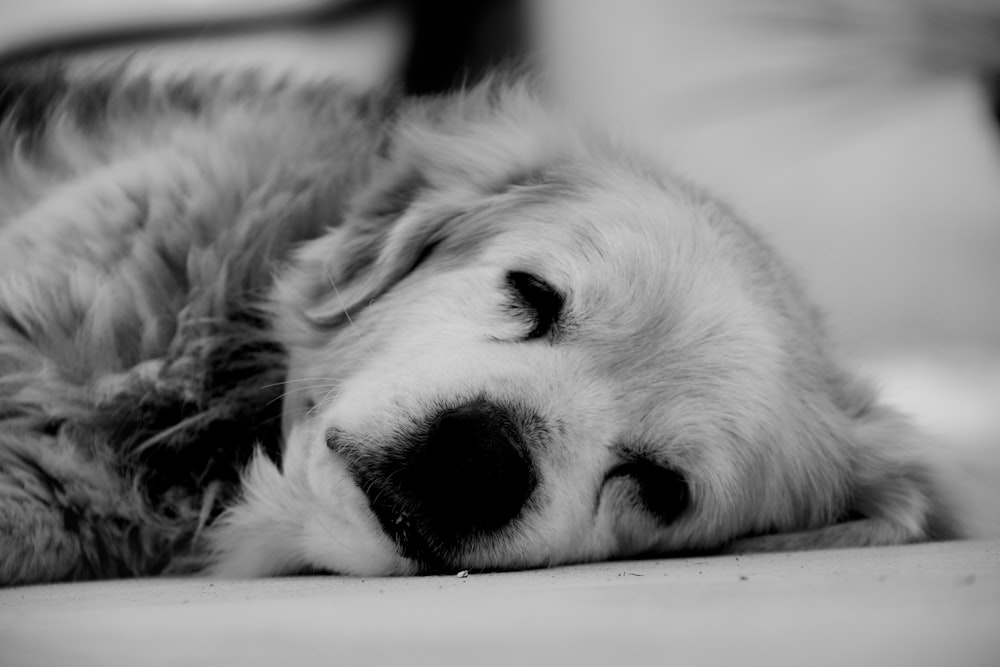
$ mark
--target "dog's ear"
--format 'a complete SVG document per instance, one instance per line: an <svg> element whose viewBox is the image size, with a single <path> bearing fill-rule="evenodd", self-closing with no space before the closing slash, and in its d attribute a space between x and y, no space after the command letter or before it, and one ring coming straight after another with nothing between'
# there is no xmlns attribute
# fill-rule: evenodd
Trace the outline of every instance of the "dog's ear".
<svg viewBox="0 0 1000 667"><path fill-rule="evenodd" d="M835 506L839 511L835 522L815 529L742 538L735 541L728 550L739 552L796 550L887 545L963 537L966 533L950 483L953 479L948 462L931 438L895 409L877 403L868 385L853 379L838 388L838 409L846 412L845 432L839 435L840 445L847 448L837 494L842 498Z"/></svg>
<svg viewBox="0 0 1000 667"><path fill-rule="evenodd" d="M278 310L276 324L287 327L297 320L311 331L338 327L418 265L435 243L435 235L445 224L447 215L421 206L417 203L426 185L418 169L405 169L384 174L358 197L348 210L344 223L324 236L303 246L276 283L273 302ZM295 334L290 329L284 334Z"/></svg>
<svg viewBox="0 0 1000 667"><path fill-rule="evenodd" d="M434 98L410 104L387 130L369 181L349 203L340 227L303 247L277 283L274 304L283 311L276 319L279 324L290 314L303 325L298 334L341 326L420 264L438 244L447 239L450 245L463 244L465 251L489 235L489 230L468 223L482 209L499 205L498 199L543 161L549 150L542 139L540 106L528 84L498 80L487 82L454 98ZM301 340L294 331L286 330L284 340ZM461 222L461 239L452 235Z"/></svg>

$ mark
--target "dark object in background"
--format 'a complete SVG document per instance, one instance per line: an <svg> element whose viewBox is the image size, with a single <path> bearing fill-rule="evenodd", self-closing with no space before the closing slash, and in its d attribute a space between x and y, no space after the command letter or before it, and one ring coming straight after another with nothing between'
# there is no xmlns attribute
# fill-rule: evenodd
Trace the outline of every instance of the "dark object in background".
<svg viewBox="0 0 1000 667"><path fill-rule="evenodd" d="M985 85L989 98L993 119L998 131L1000 131L1000 70L986 74Z"/></svg>
<svg viewBox="0 0 1000 667"><path fill-rule="evenodd" d="M477 79L492 66L509 59L520 57L527 51L525 4L522 0L412 0L410 4L412 15L412 42L404 75L406 92L415 95L431 94L447 91L464 81Z"/></svg>
<svg viewBox="0 0 1000 667"><path fill-rule="evenodd" d="M254 8L234 11L221 8L214 19L195 18L178 8L175 19L154 24L140 18L94 31L54 25L50 32L14 45L0 43L0 65L53 54L70 54L118 46L141 46L156 42L244 34L258 34L278 29L300 28L306 32L332 26L348 28L353 21L369 17L387 7L407 13L411 42L400 74L408 95L444 93L467 81L475 81L500 61L523 59L529 52L530 25L527 0L303 0L294 7L278 3L272 8L254 2ZM716 0L719 20L738 24L749 16L754 20L746 28L769 30L773 36L813 34L870 47L876 39L886 47L884 55L904 55L917 72L953 69L980 77L986 93L994 126L1000 133L1000 6L993 0L968 0L960 7L952 7L949 0L929 0L907 4L907 0L872 0L868 3L841 6L836 0L824 0L776 5L770 0ZM883 21L897 14L876 11L881 5L907 7L910 20Z"/></svg>
<svg viewBox="0 0 1000 667"><path fill-rule="evenodd" d="M200 39L236 35L260 34L276 30L292 28L310 29L349 23L387 6L400 5L402 0L315 0L290 9L279 3L272 7L262 4L245 11L232 11L222 6L215 12L194 15L179 8L168 20L162 17L152 20L140 11L125 13L114 23L97 30L71 26L72 17L64 17L64 22L54 21L46 33L31 35L12 45L0 43L0 66L51 56L66 56L115 47L142 47L173 40Z"/></svg>
<svg viewBox="0 0 1000 667"><path fill-rule="evenodd" d="M491 67L504 60L521 57L526 51L526 23L523 0L330 0L326 2L305 3L295 9L281 8L229 15L222 13L210 20L193 18L178 10L175 20L152 24L139 18L95 32L63 30L18 44L0 44L0 65L54 55L67 55L112 47L149 45L156 42L246 34L258 34L278 29L298 28L309 30L344 26L388 7L398 8L409 15L411 43L402 74L406 92L410 94L429 94L445 92L464 82L478 79Z"/></svg>

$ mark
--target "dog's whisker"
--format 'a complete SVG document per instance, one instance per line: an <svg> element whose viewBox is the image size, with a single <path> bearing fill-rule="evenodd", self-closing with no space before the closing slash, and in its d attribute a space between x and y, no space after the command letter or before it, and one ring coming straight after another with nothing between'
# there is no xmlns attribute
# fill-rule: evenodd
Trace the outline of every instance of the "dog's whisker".
<svg viewBox="0 0 1000 667"><path fill-rule="evenodd" d="M331 391L342 386L341 383L317 383L299 387L291 388L281 394L282 398L284 396L291 395L305 391L320 389L324 389L328 391Z"/></svg>
<svg viewBox="0 0 1000 667"><path fill-rule="evenodd" d="M276 402L298 393L320 389L326 389L330 391L337 389L341 386L340 384L327 383L323 384L318 384L299 387L283 392L276 397L270 400L266 405L270 405Z"/></svg>
<svg viewBox="0 0 1000 667"><path fill-rule="evenodd" d="M311 412L316 409L321 405L331 404L336 402L343 390L343 382L335 385L329 385L329 389L310 411Z"/></svg>
<svg viewBox="0 0 1000 667"><path fill-rule="evenodd" d="M312 377L291 378L276 382L260 385L260 389L265 389L280 386L298 383L299 384L307 382L333 382L328 376L310 376Z"/></svg>
<svg viewBox="0 0 1000 667"><path fill-rule="evenodd" d="M325 517L321 514L317 517L319 526L330 539L335 544L339 547L345 549L349 552L354 553L359 553L356 547L340 538L328 524Z"/></svg>
<svg viewBox="0 0 1000 667"><path fill-rule="evenodd" d="M328 275L328 281L333 290L348 323L351 329L357 338L362 347L367 351L370 356L374 356L374 353L364 340L360 332L354 322L332 275Z"/></svg>
<svg viewBox="0 0 1000 667"><path fill-rule="evenodd" d="M215 416L215 412L210 409L190 416L177 422L169 427L158 432L154 435L142 441L131 449L131 456L136 457L153 447L159 444L185 429L210 420Z"/></svg>

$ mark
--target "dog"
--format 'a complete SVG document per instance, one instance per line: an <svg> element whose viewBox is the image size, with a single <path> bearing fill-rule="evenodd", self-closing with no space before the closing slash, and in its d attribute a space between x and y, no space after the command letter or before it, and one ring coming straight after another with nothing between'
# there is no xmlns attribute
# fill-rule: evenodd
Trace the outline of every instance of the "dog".
<svg viewBox="0 0 1000 667"><path fill-rule="evenodd" d="M740 552L894 544L959 536L962 529L929 440L836 359L817 312L793 274L760 236L723 203L623 140L579 122L532 77L502 73L452 95L420 99L352 90L331 81L240 72L167 75L128 64L91 68L51 62L4 71L0 138L0 584L194 572L241 578L288 574L401 575L543 567L568 563L701 552Z"/></svg>

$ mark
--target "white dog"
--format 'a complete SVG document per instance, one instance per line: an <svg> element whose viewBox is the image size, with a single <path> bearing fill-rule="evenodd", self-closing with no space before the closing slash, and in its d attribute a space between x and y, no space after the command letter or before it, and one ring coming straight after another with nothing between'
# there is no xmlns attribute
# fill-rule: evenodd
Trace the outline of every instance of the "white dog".
<svg viewBox="0 0 1000 667"><path fill-rule="evenodd" d="M0 214L0 583L206 570L236 577L313 571L372 575L511 568L694 551L782 549L898 543L953 536L959 529L919 433L833 360L814 311L795 280L766 244L724 205L630 148L580 127L523 79L501 77L451 97L417 101L351 93L331 84L237 75L160 78L121 68L85 75L49 67L4 73Z"/></svg>

